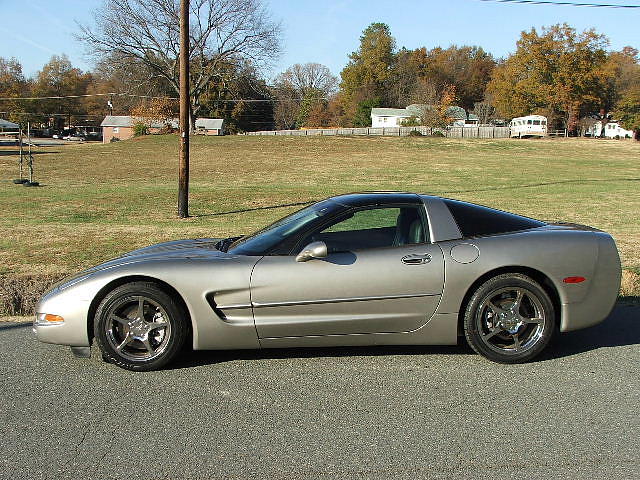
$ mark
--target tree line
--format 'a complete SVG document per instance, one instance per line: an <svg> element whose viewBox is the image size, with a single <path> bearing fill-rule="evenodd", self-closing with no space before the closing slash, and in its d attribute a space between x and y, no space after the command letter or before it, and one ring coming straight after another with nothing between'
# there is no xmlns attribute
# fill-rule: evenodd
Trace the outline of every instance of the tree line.
<svg viewBox="0 0 640 480"><path fill-rule="evenodd" d="M197 117L225 118L228 132L238 132L279 128L369 126L372 107L403 108L411 104L426 106L414 121L437 127L447 123L448 107L456 105L478 116L480 123L532 114L543 114L555 125L576 133L598 119L616 118L627 128L640 131L640 56L632 46L611 52L608 38L592 29L580 32L565 24L522 32L514 53L498 59L478 46L457 46L409 49L397 46L388 24L372 23L362 32L358 49L350 54L346 65L337 77L325 65L310 63L293 65L268 82L263 72L281 54L281 26L272 19L262 0L195 0L191 2L190 53L190 106L192 122ZM95 67L89 72L80 71L64 56L55 56L31 78L25 78L19 60L0 58L0 99L0 115L12 121L42 123L59 129L63 124L96 124L107 114L170 117L177 111L178 73L178 0L111 0L96 11L93 25L81 25L77 37L95 57ZM74 98L25 100L24 97L70 97Z"/></svg>

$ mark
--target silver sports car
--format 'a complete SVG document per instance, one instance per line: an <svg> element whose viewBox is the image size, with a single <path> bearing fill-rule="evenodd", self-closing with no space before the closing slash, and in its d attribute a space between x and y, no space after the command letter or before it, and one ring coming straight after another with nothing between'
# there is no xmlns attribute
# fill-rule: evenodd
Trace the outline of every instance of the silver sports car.
<svg viewBox="0 0 640 480"><path fill-rule="evenodd" d="M462 335L475 351L493 361L505 363L526 362L540 353L556 333L588 327L602 321L611 311L619 290L621 267L616 245L609 234L588 226L545 222L457 200L409 193L378 192L341 195L313 204L253 234L236 238L174 241L139 249L63 280L44 295L37 306L34 331L42 342L69 345L76 355L87 357L94 340L106 360L129 370L155 370L173 359L188 341L196 349L248 349L311 346L320 347L364 345L456 344Z"/></svg>

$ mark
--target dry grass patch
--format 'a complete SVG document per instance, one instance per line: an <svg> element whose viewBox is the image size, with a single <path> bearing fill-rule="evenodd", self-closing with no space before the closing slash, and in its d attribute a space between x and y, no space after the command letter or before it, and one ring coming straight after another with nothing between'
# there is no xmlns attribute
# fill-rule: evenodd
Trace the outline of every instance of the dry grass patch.
<svg viewBox="0 0 640 480"><path fill-rule="evenodd" d="M620 292L621 296L626 297L636 297L640 299L640 276L637 272L630 270L626 269L622 271L622 276Z"/></svg>

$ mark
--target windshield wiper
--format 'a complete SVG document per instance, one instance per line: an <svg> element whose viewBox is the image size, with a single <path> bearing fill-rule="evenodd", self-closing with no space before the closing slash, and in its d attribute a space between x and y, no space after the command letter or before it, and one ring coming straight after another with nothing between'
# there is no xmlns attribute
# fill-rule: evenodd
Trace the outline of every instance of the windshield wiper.
<svg viewBox="0 0 640 480"><path fill-rule="evenodd" d="M219 241L215 244L215 248L223 252L227 252L231 244L243 237L241 236L234 236L236 237L231 237L223 239Z"/></svg>

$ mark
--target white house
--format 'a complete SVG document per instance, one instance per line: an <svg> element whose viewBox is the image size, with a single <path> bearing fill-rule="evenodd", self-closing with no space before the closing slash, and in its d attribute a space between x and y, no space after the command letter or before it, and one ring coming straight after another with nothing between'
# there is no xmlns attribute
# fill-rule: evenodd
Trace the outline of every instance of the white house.
<svg viewBox="0 0 640 480"><path fill-rule="evenodd" d="M372 127L400 127L405 120L413 117L419 120L422 113L425 109L435 108L431 105L413 104L404 109L390 108L372 108L371 115ZM447 115L453 119L453 126L464 126L467 120L467 116L465 111L462 107L452 106L447 108Z"/></svg>
<svg viewBox="0 0 640 480"><path fill-rule="evenodd" d="M201 118L197 118L195 124L195 133L205 135L224 135L224 123L223 119Z"/></svg>
<svg viewBox="0 0 640 480"><path fill-rule="evenodd" d="M604 137L609 138L633 138L633 131L625 129L616 121L609 121L604 127ZM602 122L596 122L593 127L594 136L602 136Z"/></svg>
<svg viewBox="0 0 640 480"><path fill-rule="evenodd" d="M401 126L404 121L412 117L419 117L419 111L410 111L408 107L404 109L392 108L372 108L371 115L372 123L372 127L394 127Z"/></svg>

